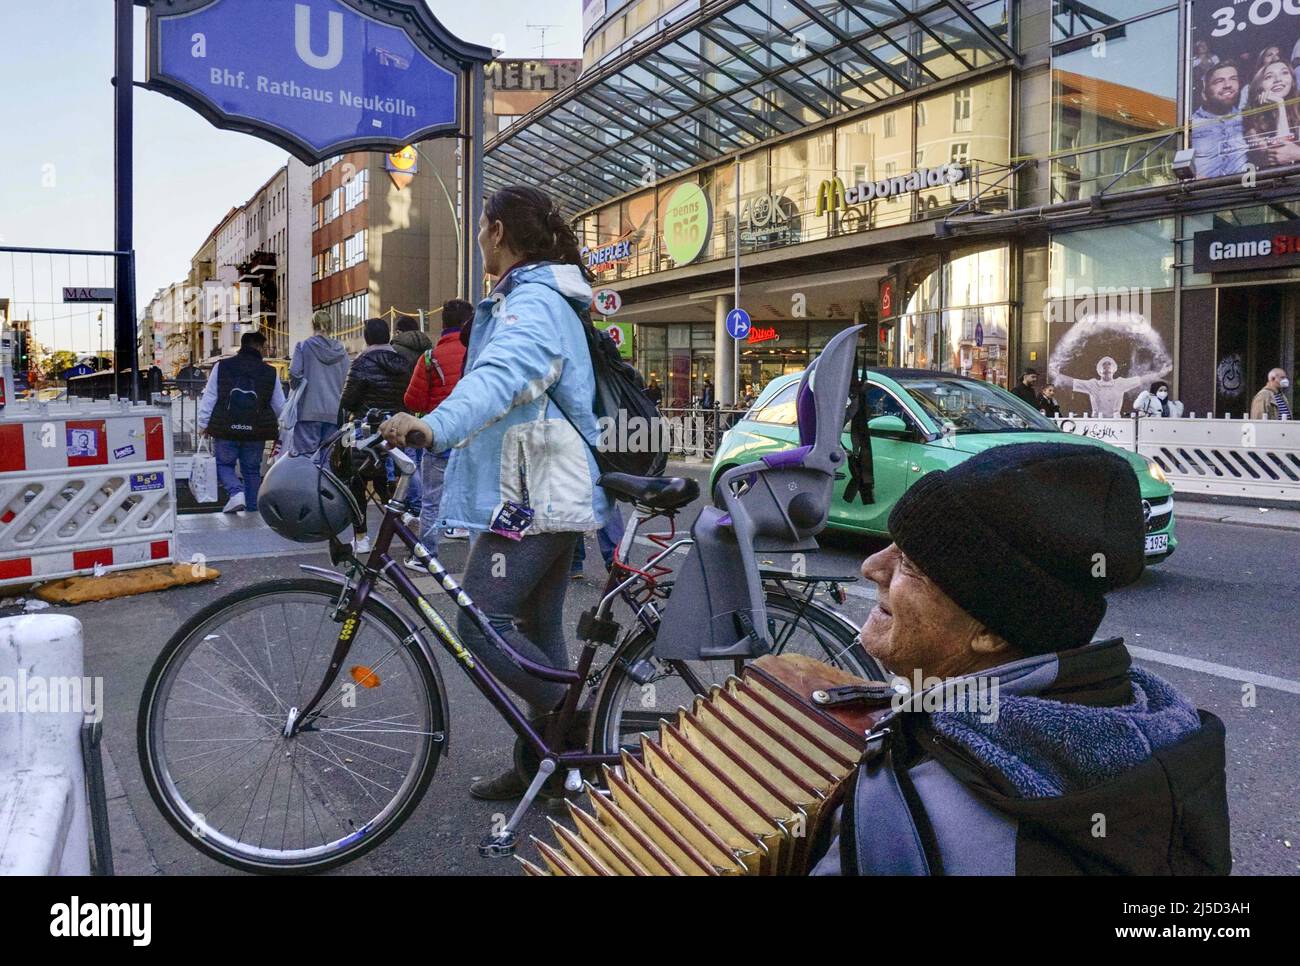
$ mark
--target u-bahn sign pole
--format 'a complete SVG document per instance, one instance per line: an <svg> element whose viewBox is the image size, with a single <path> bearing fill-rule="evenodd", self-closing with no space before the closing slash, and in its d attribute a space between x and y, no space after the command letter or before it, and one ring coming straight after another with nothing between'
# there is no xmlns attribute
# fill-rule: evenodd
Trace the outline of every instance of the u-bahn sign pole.
<svg viewBox="0 0 1300 966"><path fill-rule="evenodd" d="M139 360L134 279L133 222L133 0L115 0L114 132L115 241L114 346L115 372L120 373L126 360L131 360L130 399L137 402L139 395ZM116 378L118 394L122 392L120 376Z"/></svg>
<svg viewBox="0 0 1300 966"><path fill-rule="evenodd" d="M131 103L133 4L148 8L148 79L142 86L178 99L220 128L247 133L279 145L304 162L313 164L349 151L395 152L410 144L437 137L462 138L463 183L460 269L463 291L472 292L483 274L474 235L481 210L484 65L495 57L491 49L464 42L445 29L421 0L116 0L115 140L117 278L115 343L119 359L136 359L136 329L132 261L132 116Z"/></svg>

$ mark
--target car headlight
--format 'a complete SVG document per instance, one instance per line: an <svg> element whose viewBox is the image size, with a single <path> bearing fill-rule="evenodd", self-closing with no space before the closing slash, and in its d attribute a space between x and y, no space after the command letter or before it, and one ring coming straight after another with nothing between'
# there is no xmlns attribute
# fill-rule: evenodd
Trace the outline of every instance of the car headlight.
<svg viewBox="0 0 1300 966"><path fill-rule="evenodd" d="M1168 480L1166 475L1162 468L1155 462L1148 459L1148 472L1151 477L1162 484L1167 484Z"/></svg>

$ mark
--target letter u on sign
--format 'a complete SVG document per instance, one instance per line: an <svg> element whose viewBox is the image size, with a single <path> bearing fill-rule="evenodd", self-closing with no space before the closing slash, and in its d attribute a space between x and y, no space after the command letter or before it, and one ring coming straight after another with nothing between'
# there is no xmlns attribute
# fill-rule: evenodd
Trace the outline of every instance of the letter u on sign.
<svg viewBox="0 0 1300 966"><path fill-rule="evenodd" d="M312 10L307 4L297 3L295 7L295 46L297 55L308 66L322 70L329 70L339 66L343 55L343 17L341 12L335 11L328 12L328 46L325 54L321 56L314 53L311 41L311 28Z"/></svg>

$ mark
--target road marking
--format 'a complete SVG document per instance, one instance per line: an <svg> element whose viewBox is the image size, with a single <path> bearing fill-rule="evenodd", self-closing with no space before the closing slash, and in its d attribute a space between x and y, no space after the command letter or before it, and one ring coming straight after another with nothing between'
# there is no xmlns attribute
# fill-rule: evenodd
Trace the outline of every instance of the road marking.
<svg viewBox="0 0 1300 966"><path fill-rule="evenodd" d="M1290 693L1300 695L1300 682L1292 680L1233 667L1138 646L1128 645L1128 650L1135 658L1182 668L1242 683L1249 683Z"/></svg>

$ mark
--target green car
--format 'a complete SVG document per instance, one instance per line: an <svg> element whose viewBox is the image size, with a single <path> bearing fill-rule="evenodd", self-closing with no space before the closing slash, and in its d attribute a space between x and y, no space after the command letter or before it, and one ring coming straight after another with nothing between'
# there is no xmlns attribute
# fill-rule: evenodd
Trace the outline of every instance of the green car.
<svg viewBox="0 0 1300 966"><path fill-rule="evenodd" d="M1165 560L1176 548L1173 513L1173 490L1160 467L1138 453L1060 430L1055 423L1004 389L982 381L939 372L896 368L869 369L867 399L872 440L875 503L864 505L859 498L850 504L843 498L848 474L839 482L829 516L831 527L888 538L887 517L898 499L911 484L930 471L947 469L990 447L1025 442L1055 442L1111 448L1128 458L1138 476L1146 521L1146 552L1148 564ZM774 378L747 413L726 432L717 451L711 475L712 484L729 469L799 445L795 403L801 373ZM843 440L847 450L851 445L847 430Z"/></svg>

